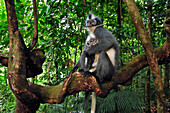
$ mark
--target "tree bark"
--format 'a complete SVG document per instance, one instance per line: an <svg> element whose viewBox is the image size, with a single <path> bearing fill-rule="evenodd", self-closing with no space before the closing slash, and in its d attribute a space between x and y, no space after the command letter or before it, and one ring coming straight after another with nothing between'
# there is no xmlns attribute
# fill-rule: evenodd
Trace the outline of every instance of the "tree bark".
<svg viewBox="0 0 170 113"><path fill-rule="evenodd" d="M164 69L163 67L164 73L163 71L164 74L163 79L164 77L163 81L164 79L164 89L165 93L166 105L166 110L169 110L168 109L168 103L170 95L169 85L170 73L170 64L166 63L167 64L163 65ZM165 111L167 112L169 111Z"/></svg>
<svg viewBox="0 0 170 113"><path fill-rule="evenodd" d="M163 66L165 66L164 71L165 76L164 77L164 89L166 93L165 94L167 100L170 96L169 84L170 74L170 64L167 63Z"/></svg>
<svg viewBox="0 0 170 113"><path fill-rule="evenodd" d="M17 99L16 101L17 101L16 113L36 113L37 109L31 109L26 105L24 103ZM37 108L39 108L39 104L35 104L33 105Z"/></svg>
<svg viewBox="0 0 170 113"><path fill-rule="evenodd" d="M145 113L151 113L150 106L150 69L149 69L146 75L147 75L146 79L145 90L145 100L146 106L147 106L145 111L147 112ZM148 10L148 34L151 41L152 39L152 1L150 0L148 2L147 0Z"/></svg>
<svg viewBox="0 0 170 113"><path fill-rule="evenodd" d="M150 108L150 70L148 70L147 73L146 81L145 88L145 98L146 108L145 112L147 113L151 113Z"/></svg>

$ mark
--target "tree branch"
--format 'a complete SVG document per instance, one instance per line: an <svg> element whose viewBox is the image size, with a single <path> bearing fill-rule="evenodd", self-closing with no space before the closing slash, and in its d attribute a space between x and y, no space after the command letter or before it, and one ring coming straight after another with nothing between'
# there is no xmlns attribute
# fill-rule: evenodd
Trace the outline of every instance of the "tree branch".
<svg viewBox="0 0 170 113"><path fill-rule="evenodd" d="M34 22L34 34L32 38L32 41L29 47L30 48L27 48L26 54L28 55L30 51L31 51L38 41L38 25L37 12L36 0L33 0L33 8Z"/></svg>
<svg viewBox="0 0 170 113"><path fill-rule="evenodd" d="M45 87L31 83L29 83L29 88L33 94L34 93L40 100L40 102L45 103L62 103L67 95L71 95L81 91L92 91L96 92L97 95L101 97L106 97L110 90L112 89L119 84L124 84L130 79L140 70L147 66L148 66L148 64L145 53L142 54L137 56L129 62L126 66L121 69L113 76L112 81L105 83L102 84L98 84L94 76L86 77L77 72L76 72L70 77L65 79L64 83L60 85L56 86L47 86ZM156 57L158 60L160 65L166 62L170 62L170 54L168 48L167 49L168 44L166 41L162 46L154 50L155 55L156 53Z"/></svg>

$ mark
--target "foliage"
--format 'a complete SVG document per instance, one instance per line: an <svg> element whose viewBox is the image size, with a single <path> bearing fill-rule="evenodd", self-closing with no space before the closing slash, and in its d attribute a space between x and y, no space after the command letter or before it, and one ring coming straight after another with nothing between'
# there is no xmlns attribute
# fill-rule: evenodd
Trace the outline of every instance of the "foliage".
<svg viewBox="0 0 170 113"><path fill-rule="evenodd" d="M122 18L121 23L121 28L118 24L118 16L117 18L118 9L117 0L112 1L108 0L99 0L95 1L87 0L84 4L83 0L79 1L73 0L63 1L65 0L37 0L38 8L38 20L39 38L36 47L44 49L46 56L46 60L43 66L43 73L32 80L37 84L54 86L62 83L66 76L65 76L78 60L82 51L87 34L86 30L84 28L84 22L88 13L92 12L95 14L100 16L103 21L105 27L109 29L115 36L119 43L121 48L121 56L119 69L135 56L139 54L144 52L135 29L132 23L127 10L126 5L122 2L121 15ZM33 8L31 0L15 0L15 5L19 26L20 31L23 36L25 42L28 47L34 32L33 21ZM155 48L163 44L165 40L165 33L162 26L165 19L165 13L167 0L164 3L160 0L156 0L152 2L153 4L153 23L152 25L153 29L152 36L153 34L152 42ZM38 112L54 112L77 111L84 111L83 107L84 103L84 93L79 93L79 95L74 95L67 97L65 103L52 105L50 104L42 104ZM2 67L0 71L0 111L8 112L12 112L15 108L15 99L7 83L6 74L1 74L2 73L6 73L6 68ZM1 36L0 41L0 53L8 52L9 41L8 34L7 21L6 17L7 17L4 0L0 0L0 32ZM140 111L142 110L141 105L134 104L139 100L133 91L134 97L130 96L127 99L126 103L122 103L124 102L123 97L126 91L114 93L108 95L107 99L112 98L114 103L120 111L128 106L128 102L134 107ZM119 86L120 89L133 90L138 93L144 97L144 86L146 82L146 73L147 69L142 69L133 80L132 85L127 87ZM140 13L143 18L144 23L147 27L148 16L147 18L147 0L136 0L137 5ZM154 81L151 77L151 97L155 97L155 90L152 83ZM152 98L153 106L156 102L155 98ZM111 105L110 103L105 105L103 104L100 106L106 106ZM128 94L131 94L132 92L128 92ZM113 104L112 107L116 108ZM114 108L110 110L114 111ZM104 99L101 101L105 101Z"/></svg>
<svg viewBox="0 0 170 113"><path fill-rule="evenodd" d="M109 94L107 97L108 98L102 99L98 99L99 102L97 102L102 104L98 104L100 105L96 107L98 108L97 111L99 113L109 113L113 112L128 113L136 112L139 113L143 113L144 111L145 104L144 103L141 99L141 96L133 91L120 91L118 92Z"/></svg>
<svg viewBox="0 0 170 113"><path fill-rule="evenodd" d="M53 113L62 113L67 111L68 112L83 112L85 111L84 106L84 95L85 97L84 93L78 93L80 94L72 95L71 95L66 98L64 103L58 104L41 104L41 105L38 111L37 112Z"/></svg>
<svg viewBox="0 0 170 113"><path fill-rule="evenodd" d="M7 50L9 42L8 33L8 28L7 21L6 17L7 17L5 5L4 1L1 0L0 3L0 34L2 34L0 40L0 52L5 52L5 50Z"/></svg>

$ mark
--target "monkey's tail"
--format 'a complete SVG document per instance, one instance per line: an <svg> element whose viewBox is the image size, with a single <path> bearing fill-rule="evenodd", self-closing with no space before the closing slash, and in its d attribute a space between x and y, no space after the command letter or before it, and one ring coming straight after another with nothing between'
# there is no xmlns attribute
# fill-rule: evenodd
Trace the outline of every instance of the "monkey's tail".
<svg viewBox="0 0 170 113"><path fill-rule="evenodd" d="M91 109L91 113L95 113L96 107L96 93L94 92L92 92L92 98Z"/></svg>

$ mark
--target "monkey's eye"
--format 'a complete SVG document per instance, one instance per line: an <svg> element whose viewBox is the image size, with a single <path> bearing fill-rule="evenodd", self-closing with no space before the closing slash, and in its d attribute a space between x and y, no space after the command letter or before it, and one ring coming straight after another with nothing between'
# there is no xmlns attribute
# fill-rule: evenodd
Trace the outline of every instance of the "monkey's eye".
<svg viewBox="0 0 170 113"><path fill-rule="evenodd" d="M87 21L86 22L86 26L89 26L90 22L89 20Z"/></svg>
<svg viewBox="0 0 170 113"><path fill-rule="evenodd" d="M91 23L89 22L91 21L87 21L87 24Z"/></svg>
<svg viewBox="0 0 170 113"><path fill-rule="evenodd" d="M96 20L91 20L91 24L94 25L96 25Z"/></svg>
<svg viewBox="0 0 170 113"><path fill-rule="evenodd" d="M91 44L88 40L87 45L89 48L91 45Z"/></svg>

